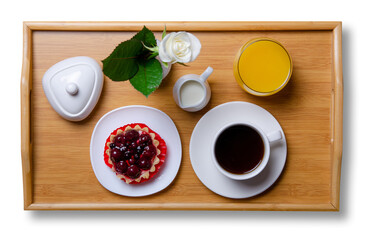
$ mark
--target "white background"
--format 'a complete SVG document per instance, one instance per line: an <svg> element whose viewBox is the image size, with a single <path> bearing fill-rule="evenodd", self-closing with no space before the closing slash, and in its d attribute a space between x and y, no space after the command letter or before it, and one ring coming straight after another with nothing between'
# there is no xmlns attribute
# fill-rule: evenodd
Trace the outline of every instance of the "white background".
<svg viewBox="0 0 373 240"><path fill-rule="evenodd" d="M14 239L22 237L29 239L64 239L69 238L100 239L133 239L202 238L236 239L240 236L247 238L273 239L282 236L292 239L332 239L354 237L359 233L365 233L365 238L371 237L372 191L372 182L373 158L371 154L372 146L372 99L373 79L372 75L373 33L372 27L373 15L367 1L330 1L324 0L292 1L288 0L224 1L204 1L200 0L176 1L124 1L98 0L84 1L73 0L55 1L34 0L30 1L6 0L0 3L1 30L0 37L1 103L1 141L0 196L0 239ZM231 20L254 21L277 21L281 20L302 21L343 21L344 123L344 144L341 189L341 212L189 212L177 211L163 212L91 211L69 212L59 211L46 212L24 211L20 147L20 83L22 60L22 21L91 21L185 21L197 20L218 21Z"/></svg>

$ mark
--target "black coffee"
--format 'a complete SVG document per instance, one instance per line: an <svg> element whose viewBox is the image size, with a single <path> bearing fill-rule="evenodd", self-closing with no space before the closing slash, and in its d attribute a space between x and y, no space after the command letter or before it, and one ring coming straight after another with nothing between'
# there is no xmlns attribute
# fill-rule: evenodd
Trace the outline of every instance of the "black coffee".
<svg viewBox="0 0 373 240"><path fill-rule="evenodd" d="M223 169L229 172L237 174L241 174L249 172L256 168L262 160L264 153L264 144L262 139L258 132L254 129L248 126L244 125L233 125L222 132L217 138L214 151L217 161Z"/></svg>

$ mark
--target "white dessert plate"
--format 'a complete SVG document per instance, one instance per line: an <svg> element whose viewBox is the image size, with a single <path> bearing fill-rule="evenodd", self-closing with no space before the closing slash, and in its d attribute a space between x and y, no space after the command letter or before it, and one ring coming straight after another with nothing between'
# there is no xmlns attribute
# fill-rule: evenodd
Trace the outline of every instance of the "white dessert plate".
<svg viewBox="0 0 373 240"><path fill-rule="evenodd" d="M199 121L196 125L193 131L190 142L190 157L193 169L200 180L205 186L215 193L228 198L240 199L254 196L259 194L268 189L279 177L285 165L287 153L287 146L285 136L281 127L277 120L266 110L254 104L246 102L230 102L219 105L207 112ZM266 133L268 133L279 130L283 133L283 139L271 144L271 151L269 161L265 169L259 174L253 178L246 180L233 180L220 173L214 164L211 158L211 144L215 135L218 130L227 124L240 121L245 122L250 122L260 127Z"/></svg>
<svg viewBox="0 0 373 240"><path fill-rule="evenodd" d="M90 154L92 167L97 178L103 187L112 192L124 196L137 197L150 195L158 192L166 188L173 181L177 174L181 163L182 149L180 137L177 129L173 121L168 115L161 111L151 107L134 105L118 108L106 114L99 120L94 129L92 134L90 148ZM127 184L122 180L119 179L116 175L104 162L104 149L106 141L111 132L120 127L132 123L144 123L151 129L156 132L165 140L167 147L167 153L165 161L158 173L151 179L146 182L139 184Z"/></svg>

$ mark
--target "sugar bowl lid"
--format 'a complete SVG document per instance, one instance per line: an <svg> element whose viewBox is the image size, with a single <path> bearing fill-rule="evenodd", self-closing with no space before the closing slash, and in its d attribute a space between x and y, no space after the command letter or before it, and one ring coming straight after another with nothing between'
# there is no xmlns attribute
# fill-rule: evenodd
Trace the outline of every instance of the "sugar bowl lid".
<svg viewBox="0 0 373 240"><path fill-rule="evenodd" d="M97 61L89 57L83 56L79 56L63 60L57 63L47 70L42 79L42 85L46 96L49 102L56 112L64 118L71 121L79 121L85 119L93 110L101 94L103 83L103 74L100 66Z"/></svg>

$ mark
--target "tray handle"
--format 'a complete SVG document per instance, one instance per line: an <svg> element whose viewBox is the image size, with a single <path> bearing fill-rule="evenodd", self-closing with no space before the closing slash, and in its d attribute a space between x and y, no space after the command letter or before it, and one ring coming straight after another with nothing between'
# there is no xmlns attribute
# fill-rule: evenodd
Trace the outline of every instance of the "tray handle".
<svg viewBox="0 0 373 240"><path fill-rule="evenodd" d="M25 22L23 28L24 39L23 52L23 60L22 67L21 84L20 88L21 92L21 153L23 169L24 201L24 209L28 209L32 202L33 191L32 176L32 158L31 115L31 100L32 78L31 70L32 66L32 60L31 56L32 46L32 31Z"/></svg>

